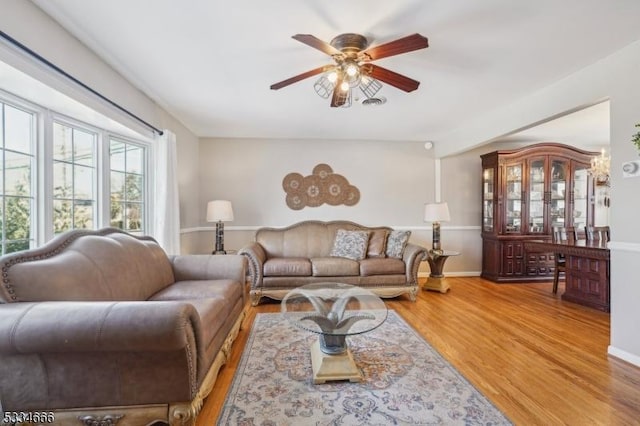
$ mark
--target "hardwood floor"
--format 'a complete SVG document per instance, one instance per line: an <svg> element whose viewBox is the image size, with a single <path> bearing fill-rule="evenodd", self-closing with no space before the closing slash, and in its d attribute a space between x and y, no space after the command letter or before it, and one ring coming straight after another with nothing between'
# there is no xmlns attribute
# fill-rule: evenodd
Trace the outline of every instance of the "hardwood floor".
<svg viewBox="0 0 640 426"><path fill-rule="evenodd" d="M472 383L517 425L640 425L640 368L608 356L610 320L609 314L560 300L560 296L564 290L562 282L557 295L551 294L552 283L518 284L495 284L477 277L469 278L447 278L452 289L446 294L421 291L416 304L403 297L386 300L388 307L395 310ZM279 312L279 302L267 302L251 308L243 329L234 345L230 360L221 370L214 389L207 399L196 426L209 426L215 424L242 352L256 312Z"/></svg>

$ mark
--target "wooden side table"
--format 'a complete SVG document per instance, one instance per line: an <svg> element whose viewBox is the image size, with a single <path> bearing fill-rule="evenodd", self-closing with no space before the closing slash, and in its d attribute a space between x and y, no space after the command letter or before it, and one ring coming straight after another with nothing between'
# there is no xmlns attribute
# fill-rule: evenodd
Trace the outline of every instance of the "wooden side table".
<svg viewBox="0 0 640 426"><path fill-rule="evenodd" d="M460 255L460 252L446 250L439 252L435 252L430 249L427 261L430 267L430 274L426 282L423 287L423 290L427 290L438 291L445 294L450 288L443 273L443 269L446 261L449 257Z"/></svg>

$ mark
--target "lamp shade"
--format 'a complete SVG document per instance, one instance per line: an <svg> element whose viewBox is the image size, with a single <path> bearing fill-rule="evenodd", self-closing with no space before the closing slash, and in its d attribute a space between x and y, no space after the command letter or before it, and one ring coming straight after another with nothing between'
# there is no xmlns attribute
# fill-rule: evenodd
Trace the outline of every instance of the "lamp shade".
<svg viewBox="0 0 640 426"><path fill-rule="evenodd" d="M216 200L208 202L206 219L208 222L227 221L233 221L234 217L232 206L231 202L227 200Z"/></svg>
<svg viewBox="0 0 640 426"><path fill-rule="evenodd" d="M443 202L441 203L429 203L425 204L424 221L427 222L439 222L450 221L450 216L447 202Z"/></svg>

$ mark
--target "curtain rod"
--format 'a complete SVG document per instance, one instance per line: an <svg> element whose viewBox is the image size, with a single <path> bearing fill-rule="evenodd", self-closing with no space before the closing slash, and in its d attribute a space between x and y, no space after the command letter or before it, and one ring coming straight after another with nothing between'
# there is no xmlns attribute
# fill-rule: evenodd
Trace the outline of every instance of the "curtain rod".
<svg viewBox="0 0 640 426"><path fill-rule="evenodd" d="M155 132L159 135L163 135L163 131L159 129L113 101L71 75L56 65L51 62L28 47L10 36L4 32L0 30L0 36L12 44L50 68L83 88L115 108L124 113Z"/></svg>

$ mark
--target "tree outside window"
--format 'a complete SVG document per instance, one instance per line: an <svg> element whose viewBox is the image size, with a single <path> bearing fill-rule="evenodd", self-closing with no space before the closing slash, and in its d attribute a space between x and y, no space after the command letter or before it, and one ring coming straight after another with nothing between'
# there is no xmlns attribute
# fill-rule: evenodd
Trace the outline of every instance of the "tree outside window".
<svg viewBox="0 0 640 426"><path fill-rule="evenodd" d="M33 150L34 128L34 114L0 102L0 237L3 254L30 248L34 241L32 227L33 196L32 191L32 166L34 162Z"/></svg>
<svg viewBox="0 0 640 426"><path fill-rule="evenodd" d="M144 234L146 229L144 217L145 181L145 148L121 140L111 139L110 146L110 185L111 189L110 200L111 226L119 228L135 234Z"/></svg>
<svg viewBox="0 0 640 426"><path fill-rule="evenodd" d="M94 228L96 209L96 189L96 157L97 135L93 132L56 122L54 126L53 155L53 221L54 235L73 229L90 229Z"/></svg>

